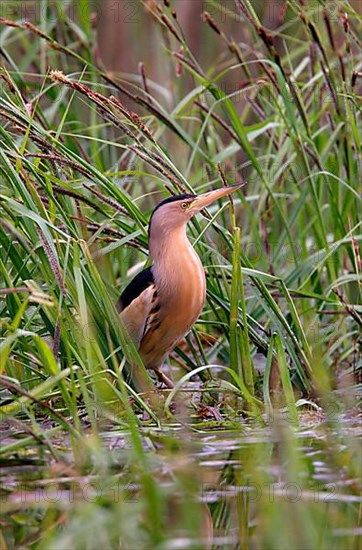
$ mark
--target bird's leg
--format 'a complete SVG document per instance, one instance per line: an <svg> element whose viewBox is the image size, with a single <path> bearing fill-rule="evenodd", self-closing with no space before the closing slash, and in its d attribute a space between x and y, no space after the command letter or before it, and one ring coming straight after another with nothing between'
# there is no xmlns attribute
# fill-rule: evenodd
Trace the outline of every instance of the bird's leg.
<svg viewBox="0 0 362 550"><path fill-rule="evenodd" d="M154 369L156 375L159 381L164 384L170 389L172 389L174 388L174 384L171 379L166 376L160 369Z"/></svg>

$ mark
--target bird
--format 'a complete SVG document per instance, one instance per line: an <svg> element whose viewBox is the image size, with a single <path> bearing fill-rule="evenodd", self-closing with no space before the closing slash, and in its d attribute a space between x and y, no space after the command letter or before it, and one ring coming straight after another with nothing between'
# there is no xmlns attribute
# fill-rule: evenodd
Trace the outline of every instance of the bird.
<svg viewBox="0 0 362 550"><path fill-rule="evenodd" d="M238 190L243 184L227 186L198 195L180 194L165 199L155 207L150 218L148 233L149 256L153 264L135 276L122 293L116 305L121 319L146 368L154 371L159 381L168 388L174 387L172 380L160 369L171 351L189 331L199 317L206 299L206 282L205 271L200 259L187 237L186 227L191 218L215 201Z"/></svg>

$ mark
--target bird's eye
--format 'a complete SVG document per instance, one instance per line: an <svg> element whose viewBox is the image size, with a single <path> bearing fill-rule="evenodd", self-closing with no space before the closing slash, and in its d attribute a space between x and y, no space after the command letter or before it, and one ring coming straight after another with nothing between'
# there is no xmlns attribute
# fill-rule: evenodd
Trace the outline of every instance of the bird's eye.
<svg viewBox="0 0 362 550"><path fill-rule="evenodd" d="M181 209L185 210L189 207L189 203L185 202L182 202L180 206L181 206Z"/></svg>

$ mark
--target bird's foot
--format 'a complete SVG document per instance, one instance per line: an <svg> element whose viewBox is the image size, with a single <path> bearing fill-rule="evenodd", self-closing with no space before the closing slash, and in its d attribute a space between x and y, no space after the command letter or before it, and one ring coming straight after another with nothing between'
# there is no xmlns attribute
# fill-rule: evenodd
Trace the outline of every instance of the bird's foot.
<svg viewBox="0 0 362 550"><path fill-rule="evenodd" d="M174 388L174 384L171 379L166 376L161 370L155 370L155 373L159 381L160 382L164 384L167 388L172 389Z"/></svg>

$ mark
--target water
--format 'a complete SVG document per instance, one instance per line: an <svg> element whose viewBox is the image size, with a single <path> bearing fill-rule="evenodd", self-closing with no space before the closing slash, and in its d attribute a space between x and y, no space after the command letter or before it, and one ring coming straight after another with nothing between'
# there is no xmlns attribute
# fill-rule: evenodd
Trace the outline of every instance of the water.
<svg viewBox="0 0 362 550"><path fill-rule="evenodd" d="M30 426L24 421L22 434L20 424L3 426L3 445L15 445L25 438L28 443L3 457L1 474L2 492L1 507L5 537L9 548L25 543L36 546L41 542L44 525L51 525L47 548L60 548L62 544L77 548L91 548L100 541L116 548L148 547L171 548L276 548L286 544L285 548L311 548L318 542L320 548L356 548L361 535L360 520L361 501L358 474L358 450L361 433L361 417L357 414L341 414L332 421L316 411L305 411L298 428L277 418L265 426L241 419L238 429L202 428L202 423L166 424L161 430L153 425L140 428L144 453L136 453L129 433L121 430L111 423L104 423L97 439L89 429L85 445L77 445L66 433L59 431L48 442L41 431L37 443L29 435ZM152 542L153 523L161 519L160 542Z"/></svg>

